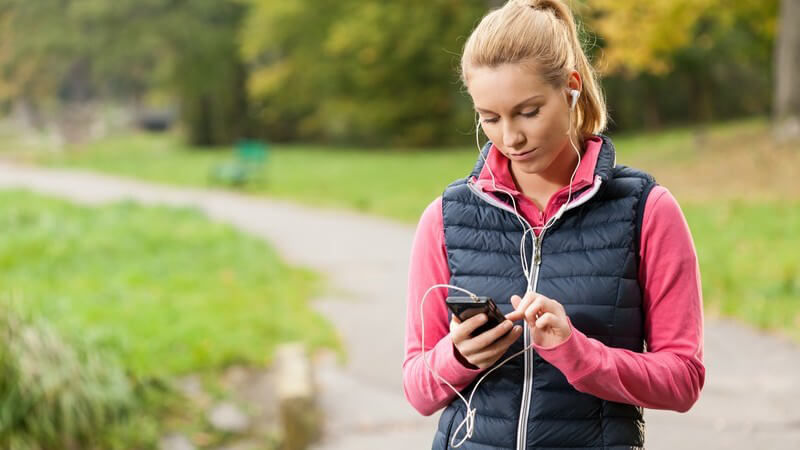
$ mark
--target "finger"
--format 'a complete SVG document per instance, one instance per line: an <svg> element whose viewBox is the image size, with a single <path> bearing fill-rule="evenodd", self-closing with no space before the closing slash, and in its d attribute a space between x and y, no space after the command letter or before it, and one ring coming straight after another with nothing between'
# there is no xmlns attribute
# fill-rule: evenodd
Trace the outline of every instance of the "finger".
<svg viewBox="0 0 800 450"><path fill-rule="evenodd" d="M513 324L509 319L500 324L472 338L468 344L470 348L476 352L481 351L508 333L512 329Z"/></svg>
<svg viewBox="0 0 800 450"><path fill-rule="evenodd" d="M564 307L558 301L542 296L541 301L533 317L533 320L537 319L546 313L551 313L561 318L565 317L566 313Z"/></svg>
<svg viewBox="0 0 800 450"><path fill-rule="evenodd" d="M523 330L520 325L516 325L509 333L486 348L472 355L471 358L479 363L494 363L508 348L512 344L521 336Z"/></svg>
<svg viewBox="0 0 800 450"><path fill-rule="evenodd" d="M522 311L515 310L505 314L505 318L513 322L522 319L524 316Z"/></svg>
<svg viewBox="0 0 800 450"><path fill-rule="evenodd" d="M519 320L523 317L522 312L518 311L520 303L522 302L522 298L517 295L512 295L510 300L514 310L507 314L505 314L506 319L513 321Z"/></svg>
<svg viewBox="0 0 800 450"><path fill-rule="evenodd" d="M542 311L543 305L547 297L539 296L525 309L524 314L526 321L531 324L534 324L536 320L544 311Z"/></svg>
<svg viewBox="0 0 800 450"><path fill-rule="evenodd" d="M488 321L488 316L484 313L479 313L457 325L453 337L454 341L457 342L468 340L473 331Z"/></svg>
<svg viewBox="0 0 800 450"><path fill-rule="evenodd" d="M515 306L515 310L510 313L506 315L506 318L513 321L523 319L525 310L535 299L539 295L534 292L528 292ZM513 298L515 297L519 298L519 296L512 296L512 305L513 303Z"/></svg>
<svg viewBox="0 0 800 450"><path fill-rule="evenodd" d="M550 327L555 328L559 328L561 324L559 318L554 313L546 312L537 319L535 323L536 328L544 330Z"/></svg>

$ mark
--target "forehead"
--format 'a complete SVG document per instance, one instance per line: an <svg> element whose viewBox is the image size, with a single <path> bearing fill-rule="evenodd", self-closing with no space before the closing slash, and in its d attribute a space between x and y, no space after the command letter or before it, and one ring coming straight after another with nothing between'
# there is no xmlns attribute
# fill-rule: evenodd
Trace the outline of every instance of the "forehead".
<svg viewBox="0 0 800 450"><path fill-rule="evenodd" d="M518 64L506 64L496 67L481 67L468 69L468 90L473 100L475 107L495 111L510 109L526 99L536 95L542 95L546 96L552 91L552 87L543 81L536 71L528 65Z"/></svg>

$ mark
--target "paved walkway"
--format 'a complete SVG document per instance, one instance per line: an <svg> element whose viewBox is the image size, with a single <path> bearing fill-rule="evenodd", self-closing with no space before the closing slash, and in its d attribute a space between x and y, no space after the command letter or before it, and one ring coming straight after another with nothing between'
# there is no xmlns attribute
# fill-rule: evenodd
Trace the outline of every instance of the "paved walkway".
<svg viewBox="0 0 800 450"><path fill-rule="evenodd" d="M211 217L268 240L288 262L308 267L326 274L333 289L313 305L338 327L348 351L348 362L342 367L326 356L319 361L317 374L321 387L321 402L327 416L325 436L315 450L406 449L429 449L438 414L425 419L410 407L403 397L401 378L403 327L405 315L406 272L413 227L342 211L318 210L278 201L214 190L170 187L81 171L21 167L0 162L0 188L24 188L93 205L130 197L142 203L197 207ZM648 449L704 448L709 449L799 449L800 441L800 348L781 339L756 333L746 327L728 321L708 320L705 327L706 384L700 400L688 414L650 410L646 411Z"/></svg>

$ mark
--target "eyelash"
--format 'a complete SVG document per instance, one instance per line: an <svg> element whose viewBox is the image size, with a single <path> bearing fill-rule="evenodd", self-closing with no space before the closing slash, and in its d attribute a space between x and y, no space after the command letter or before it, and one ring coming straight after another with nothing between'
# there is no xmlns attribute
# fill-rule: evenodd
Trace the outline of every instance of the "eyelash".
<svg viewBox="0 0 800 450"><path fill-rule="evenodd" d="M537 108L537 109L530 113L519 113L523 116L527 118L531 118L536 116L539 112L539 108ZM489 124L496 123L498 119L494 118L495 119L483 119L483 122Z"/></svg>

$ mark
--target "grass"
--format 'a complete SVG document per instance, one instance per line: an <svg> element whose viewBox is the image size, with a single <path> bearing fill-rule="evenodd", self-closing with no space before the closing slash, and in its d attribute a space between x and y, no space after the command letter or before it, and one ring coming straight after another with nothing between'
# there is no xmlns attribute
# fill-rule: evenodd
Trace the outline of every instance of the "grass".
<svg viewBox="0 0 800 450"><path fill-rule="evenodd" d="M200 374L206 379L216 377L229 365L264 366L270 362L277 344L286 341L303 341L311 348L326 347L339 349L333 327L310 309L308 299L321 287L319 279L307 270L289 267L281 262L273 249L261 240L236 231L230 226L211 222L196 210L140 206L128 201L100 207L85 207L25 192L0 190L0 305L43 326L44 336L62 336L79 345L77 356L68 358L67 350L45 350L65 360L97 361L90 355L104 354L121 366L136 392L136 405L125 404L127 421L111 423L109 430L91 430L109 439L91 448L152 448L165 428L192 428L196 431L206 426L203 411L193 411L191 405L164 389L167 380L186 373ZM19 382L3 381L11 392L18 392L25 382L32 385L24 392L44 392L51 403L61 404L61 409L44 408L40 417L33 417L34 410L19 412L16 416L54 436L63 420L44 415L90 420L82 411L103 411L104 406L91 404L109 398L109 409L123 402L100 382L85 386L90 377L108 379L75 369L58 375L57 371L68 367L45 353L40 357L27 350L30 332L20 332L19 357ZM0 445L9 444L5 420L0 420ZM48 379L40 386L29 373L46 370ZM43 436L41 432L30 434L11 425L17 436ZM7 416L19 404L3 404L3 418ZM58 349L61 338L52 337L48 348ZM31 368L34 356L47 363ZM0 401L20 403L13 398L3 395ZM17 443L15 448L36 448ZM71 364L81 369L92 365Z"/></svg>
<svg viewBox="0 0 800 450"><path fill-rule="evenodd" d="M791 252L800 248L800 239L795 232L800 214L800 179L794 174L800 165L800 148L796 145L774 146L769 136L769 124L763 117L718 124L701 129L693 127L674 128L654 133L612 135L618 152L617 162L646 170L651 173L678 198L692 230L700 260L707 311L732 316L765 329L778 329L800 341L800 296L797 291L800 269ZM411 151L375 149L336 149L324 147L276 145L269 154L267 184L245 188L249 192L290 199L318 206L345 208L388 217L413 225L426 205L451 181L468 173L476 158L476 148L432 149ZM195 186L208 186L207 174L211 167L231 157L231 149L204 151L185 147L176 136L128 135L57 153L24 152L33 162L59 166L82 167L161 182Z"/></svg>
<svg viewBox="0 0 800 450"><path fill-rule="evenodd" d="M693 204L684 205L684 211L692 231L699 258L706 311L712 314L733 317L766 330L776 330L800 343L800 262L797 257L800 241L797 232L800 228L800 201L755 203L735 200L730 202L709 205Z"/></svg>
<svg viewBox="0 0 800 450"><path fill-rule="evenodd" d="M403 150L334 148L302 145L274 145L268 156L266 184L245 187L245 191L304 202L311 205L350 209L412 223L416 221L426 205L438 195L448 183L467 174L475 162L477 151L475 147L464 148ZM713 125L701 132L691 127L675 128L656 133L641 133L613 136L618 153L618 162L641 168L652 173L682 201L706 201L722 198L776 199L787 192L797 191L791 172L792 167L800 164L800 153L787 148L776 152L765 138L768 125L762 118ZM198 150L187 146L175 135L131 134L113 137L59 152L26 149L0 136L0 155L12 153L18 158L45 165L86 168L153 181L191 186L210 186L208 173L214 166L232 158L232 148ZM749 173L756 176L743 185L738 178L729 176L731 170Z"/></svg>
<svg viewBox="0 0 800 450"><path fill-rule="evenodd" d="M128 201L98 208L88 208L19 191L0 191L0 286L11 292L24 312L44 317L64 330L96 334L95 340L117 350L135 376L146 377L178 374L240 363L262 365L268 362L277 343L299 339L314 347L334 345L333 329L308 307L308 299L318 286L318 280L308 271L288 267L280 262L274 250L260 240L235 231L232 227L211 222L195 210L140 206Z"/></svg>
<svg viewBox="0 0 800 450"><path fill-rule="evenodd" d="M274 146L268 155L266 185L246 187L246 191L299 201L313 205L351 209L407 221L415 219L428 202L441 192L447 181L463 175L464 167L474 164L474 156L461 148L444 152L439 149L412 152L396 151L337 149L308 146ZM23 153L22 158L29 157L34 162L50 165L87 168L154 181L193 186L209 186L209 172L214 166L232 158L232 148L199 150L185 146L178 136L167 136L132 134L95 142L87 146L58 153L40 151Z"/></svg>

